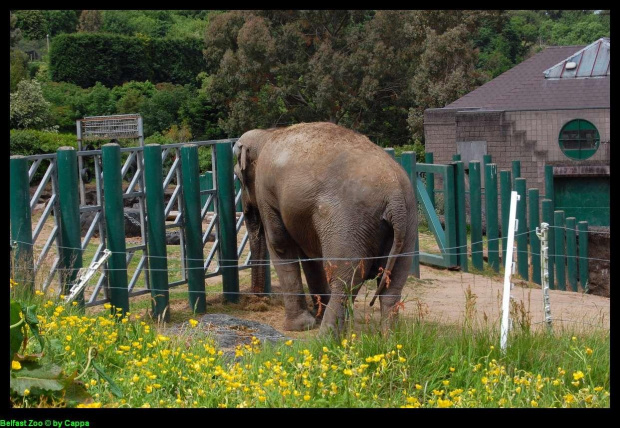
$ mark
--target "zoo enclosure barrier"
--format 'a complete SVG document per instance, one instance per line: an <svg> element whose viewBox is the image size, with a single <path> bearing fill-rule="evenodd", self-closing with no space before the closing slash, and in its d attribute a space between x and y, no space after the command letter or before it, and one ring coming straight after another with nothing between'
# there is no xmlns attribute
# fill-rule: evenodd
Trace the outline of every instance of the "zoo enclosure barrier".
<svg viewBox="0 0 620 428"><path fill-rule="evenodd" d="M500 252L503 265L506 259L508 222L511 190L518 192L517 215L518 229L516 233L517 274L524 280L541 284L541 251L536 229L543 221L549 225L548 236L550 249L549 260L549 283L551 289L578 291L588 291L589 264L588 259L588 222L565 216L565 211L554 209L553 166L545 165L545 194L542 200L536 187L527 190L526 178L521 178L520 160L512 161L512 170L503 170L498 173L490 155L485 155L482 164L477 160L469 163L469 190L466 191L464 165L459 155L454 155L452 163L445 165L433 165L433 153L425 153L425 163L414 164L417 181L415 188L418 202L437 241L442 256L419 252L420 262L432 265L460 269L467 272L470 254L472 267L481 272L484 268L484 253L487 253L487 265L497 273L500 268ZM407 170L411 167L399 157L394 158ZM486 222L486 240L483 240L483 210ZM442 195L443 207L439 207L437 195ZM469 204L469 222L467 222L466 199ZM437 180L442 182L442 189L436 189ZM388 153L394 156L394 149L385 149ZM437 214L443 210L443 222ZM470 242L467 238L468 227L471 234ZM499 244L500 239L503 245L500 251ZM482 189L482 175L485 185ZM440 180L434 179L441 174Z"/></svg>
<svg viewBox="0 0 620 428"><path fill-rule="evenodd" d="M187 283L190 307L199 313L205 310L205 278L223 275L223 296L229 301L237 301L239 294L238 270L250 268L251 252L247 251L244 263L238 263L248 242L247 232L238 239L243 221L243 213L236 219L235 213L241 204L238 180L233 173L232 145L237 139L127 148L110 143L99 150L77 151L62 147L54 154L11 157L11 239L15 246L13 257L23 265L15 271L16 280L33 285L33 280L51 258L51 266L41 288L48 289L55 277L64 293L68 292L82 267L87 267L101 258L107 247L113 254L86 300L83 292L77 302L89 306L111 303L120 310L129 311L129 297L151 293L154 316L168 315L169 289ZM416 164L414 152L406 152L397 159L408 174L415 188L417 199L440 246L440 254L420 252L417 238L411 273L419 277L419 262L468 271L464 175L462 161L444 165L432 164L432 153L427 153L426 163ZM471 245L472 264L477 270L483 267L483 244L480 209L483 194L486 206L488 264L498 272L499 265L499 233L496 167L488 156L485 167L487 187L486 196L479 188L479 162L470 162ZM553 212L552 200L543 200L543 220L560 230L555 248L556 267L567 265L568 276L558 275L558 288L563 289L564 278L568 277L571 288L576 292L575 226L571 219L564 225L562 212ZM530 189L530 230L518 230L517 250L520 269L528 259L527 238L530 238L532 280L539 283L540 250L536 248L535 228L538 223L538 190ZM129 247L125 236L126 214L123 201L131 199L138 200L139 218L140 242ZM80 202L78 165L89 161L95 166L95 201ZM579 222L579 279L587 288L587 223ZM179 228L180 258L170 258L165 242L167 230ZM211 150L213 170L199 174L197 150ZM53 213L53 227L35 260L34 250L46 223ZM32 210L41 202L45 186L52 188L36 226L32 224ZM501 171L502 198L512 190L509 171ZM43 178L30 197L29 188L37 169L46 166ZM92 257L87 261L88 245L97 230L100 241ZM444 227L437 213L435 194L443 194ZM92 218L82 241L80 224L88 212ZM515 190L524 195L525 179L515 179ZM524 196L518 214L520 224L524 226L525 200ZM443 188L435 190L434 175L441 175ZM132 270L129 265L137 252L143 253ZM267 269L265 293L270 293L270 273ZM169 201L164 205L164 193L168 190L173 191ZM181 271L181 278L170 278L171 271ZM208 242L213 230L217 232L212 245ZM181 265L177 270L169 267L175 261ZM519 274L528 280L528 273L519 269ZM172 223L166 224L166 219L174 213ZM565 241L568 254L563 252ZM385 149L393 156L393 149Z"/></svg>
<svg viewBox="0 0 620 428"><path fill-rule="evenodd" d="M223 295L227 301L237 301L239 296L238 270L250 268L251 252L246 248L248 233L240 236L243 214L236 219L235 204L239 202L241 192L235 192L232 147L235 139L123 148L116 144L106 144L99 150L77 151L70 147L61 147L56 153L31 156L11 156L10 227L13 277L34 291L34 278L43 275L41 288L46 292L52 283L59 284L61 294L68 294L81 269L101 260L106 249L112 253L97 276L94 289L81 292L76 301L83 307L111 303L116 310L128 312L130 297L151 294L153 315L169 318L169 289L187 283L190 307L197 312L204 312L206 307L205 279L221 275L223 279ZM199 169L198 150L209 150L212 160L212 188L205 188ZM94 166L94 198L86 198L85 186L81 183L83 165ZM165 236L176 229L179 236L180 257L168 254ZM139 229L137 246L125 237L126 225L135 226ZM31 195L30 188L38 168L45 168L45 173ZM136 201L138 215L128 215L127 201ZM35 225L32 221L35 207L42 211ZM99 241L94 252L89 244L98 233ZM267 268L266 291L270 292L270 274ZM174 263L180 264L178 269L168 267ZM169 193L169 200L165 204L165 193ZM179 271L180 278L170 277ZM50 233L44 240L44 229ZM240 262L245 249L245 260Z"/></svg>

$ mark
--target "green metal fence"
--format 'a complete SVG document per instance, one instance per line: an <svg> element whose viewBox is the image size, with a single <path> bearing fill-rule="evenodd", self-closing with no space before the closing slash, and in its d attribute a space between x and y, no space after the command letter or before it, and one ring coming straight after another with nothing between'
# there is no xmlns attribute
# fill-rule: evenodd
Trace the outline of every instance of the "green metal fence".
<svg viewBox="0 0 620 428"><path fill-rule="evenodd" d="M459 156L455 155L453 162L445 165L432 164L433 154L428 152L425 157L426 163L416 164L416 196L420 207L437 242L438 251L434 253L420 251L419 258L421 263L440 267L457 268L468 272L469 262L478 271L483 270L486 254L486 265L497 273L505 263L510 194L514 189L520 197L517 206L517 218L518 228L515 233L517 275L524 279L541 285L541 251L536 229L543 222L549 223L549 280L551 289L587 290L588 271L587 242L588 223L571 217L566 219L564 212L553 209L554 193L551 166L545 166L545 195L541 200L537 188L527 189L526 179L520 177L521 169L519 160L511 162L511 170L499 171L499 184L497 166L493 163L490 155L486 155L482 164L478 161L470 161L467 175ZM435 194L443 195L443 220L438 216L435 201ZM469 200L469 222L466 221L465 200ZM483 230L483 208L487 227ZM442 182L441 188L435 188L435 182ZM481 181L482 173L485 179L483 188ZM468 244L467 235L468 226L470 237ZM401 157L394 158L402 164Z"/></svg>
<svg viewBox="0 0 620 428"><path fill-rule="evenodd" d="M238 269L248 268L251 254L245 247L248 240L247 233L241 236L243 215L235 222L235 204L240 203L233 172L232 145L236 139L124 148L114 144L104 145L101 150L77 151L71 148L60 148L56 154L11 157L11 222L12 265L15 277L33 287L35 277L44 277L39 284L44 291L55 290L57 294L67 293L71 285L75 283L78 270L102 258L104 248L112 251L112 255L93 279L94 287L89 286L78 301L87 307L111 302L115 311L129 311L129 298L151 293L153 315L169 317L168 303L170 288L187 284L190 308L199 313L206 310L205 279L221 275L223 279L223 293L226 300L237 301L239 292ZM83 202L79 196L78 158L85 164L93 164L95 182L88 186L95 196ZM198 150L210 150L213 161L210 186L204 185L205 175L198 167ZM140 237L126 238L126 221L139 223ZM31 198L29 192L33 176L40 167L47 167ZM128 200L135 202L140 218L127 218L126 205ZM180 246L166 246L166 237L175 233L179 236ZM45 241L41 238L43 229L52 227ZM38 221L34 225L32 221L34 208ZM133 261L134 254L140 252L142 257ZM246 262L238 263L243 254Z"/></svg>
<svg viewBox="0 0 620 428"><path fill-rule="evenodd" d="M239 180L233 173L232 145L236 139L225 140L126 148L109 143L99 150L79 151L64 146L54 154L11 157L10 220L13 266L12 273L17 280L33 287L37 276L44 291L53 288L64 294L75 281L79 270L100 259L105 248L114 252L100 273L94 277L95 287L89 287L78 300L79 305L90 306L111 303L117 310L128 311L130 297L151 294L153 315L169 317L168 302L170 288L187 284L190 307L198 313L206 310L205 279L222 275L224 298L236 302L239 295L239 270L251 267L248 234L244 231ZM397 159L410 177L422 212L437 242L438 252L419 251L418 239L411 273L419 277L419 263L468 271L471 267L484 270L484 252L488 267L498 272L505 259L504 232L507 228L507 198L511 190L519 192L517 243L518 275L540 284L540 247L534 230L541 220L548 223L550 248L549 273L551 288L576 290L587 289L588 268L587 249L587 224L553 209L553 181L549 178L550 168L546 168L545 195L541 200L536 189L529 189L520 174L520 163L513 162L511 171L500 171L499 184L496 166L487 155L483 162L470 162L467 175L462 161L456 156L454 162L444 165L432 164L432 153L426 153L426 163L416 163L414 152L405 152ZM94 165L94 197L87 201L79 197L78 168L79 163ZM128 240L125 233L126 216L124 205L127 200L136 201L139 218L140 237ZM213 171L198 171L199 150L211 150ZM176 232L179 236L178 255L166 243L166 235ZM31 181L39 168L46 168L43 177L30 196ZM483 239L482 211L484 206L487 239ZM265 292L270 292L270 273L267 269ZM469 205L469 224L466 213L467 201ZM91 222L80 225L87 216ZM42 239L45 227L50 232Z"/></svg>

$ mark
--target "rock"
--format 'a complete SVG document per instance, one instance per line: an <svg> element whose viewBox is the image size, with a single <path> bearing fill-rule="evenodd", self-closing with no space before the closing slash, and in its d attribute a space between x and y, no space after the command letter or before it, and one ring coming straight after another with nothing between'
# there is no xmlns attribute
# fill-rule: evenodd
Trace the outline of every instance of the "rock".
<svg viewBox="0 0 620 428"><path fill-rule="evenodd" d="M141 237L141 231L140 214L138 209L126 208L124 209L125 227L125 237ZM81 232L81 236L84 237L92 223L96 214L96 211L88 211L81 213L80 218ZM96 226L92 236L99 237L99 227Z"/></svg>
<svg viewBox="0 0 620 428"><path fill-rule="evenodd" d="M169 245L180 245L180 229L176 231L170 232L166 232L166 244Z"/></svg>
<svg viewBox="0 0 620 428"><path fill-rule="evenodd" d="M230 358L234 358L234 350L237 345L242 344L250 344L253 336L257 338L263 343L268 342L275 343L290 339L272 327L268 325L253 321L238 318L225 314L206 314L198 319L198 325L194 328L198 330L206 331L212 334L220 349L224 351L224 355ZM188 322L171 327L167 330L173 334L182 332L192 331L193 329L188 329Z"/></svg>

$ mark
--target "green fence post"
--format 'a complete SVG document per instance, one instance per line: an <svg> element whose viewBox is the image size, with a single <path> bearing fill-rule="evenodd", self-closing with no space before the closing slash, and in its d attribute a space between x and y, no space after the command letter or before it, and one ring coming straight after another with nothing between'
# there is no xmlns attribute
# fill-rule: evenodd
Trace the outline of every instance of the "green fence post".
<svg viewBox="0 0 620 428"><path fill-rule="evenodd" d="M218 214L219 224L218 231L220 235L220 265L222 269L223 289L225 299L229 302L239 302L239 285L236 228L236 222L234 198L235 199L233 177L234 177L233 166L232 147L230 143L218 143L215 145L216 165L216 179L218 196L217 200L218 204Z"/></svg>
<svg viewBox="0 0 620 428"><path fill-rule="evenodd" d="M532 281L537 284L542 284L541 279L541 268L540 241L536 234L536 228L540 226L539 207L539 190L536 188L531 188L529 192L529 240L531 256L532 274Z"/></svg>
<svg viewBox="0 0 620 428"><path fill-rule="evenodd" d="M414 191L414 197L416 194L416 182L417 178L416 171L416 157L415 152L409 151L407 152L403 152L401 158L402 165L408 175ZM411 274L418 278L420 277L419 262L419 250L418 237L416 232L415 240L414 253L412 264L410 270L410 274ZM417 198L416 200L416 206L417 204ZM417 206L415 208L417 211Z"/></svg>
<svg viewBox="0 0 620 428"><path fill-rule="evenodd" d="M565 215L564 211L558 210L554 211L555 235L555 260L557 284L559 290L566 290L565 273Z"/></svg>
<svg viewBox="0 0 620 428"><path fill-rule="evenodd" d="M461 161L461 154L454 154L452 159L454 162L459 161Z"/></svg>
<svg viewBox="0 0 620 428"><path fill-rule="evenodd" d="M526 178L515 178L515 189L520 198L517 204L517 209L516 216L518 223L518 227L516 239L518 256L517 259L517 265L518 273L524 280L529 281L529 265L528 242L527 208L526 193Z"/></svg>
<svg viewBox="0 0 620 428"><path fill-rule="evenodd" d="M123 195L121 169L121 159L120 146L116 143L109 143L102 146L103 183L105 202L104 206L105 216L107 247L112 253L108 261L109 291L109 298L112 305L111 311L113 315L118 311L125 315L129 310L128 283L127 273L126 254L125 229Z"/></svg>
<svg viewBox="0 0 620 428"><path fill-rule="evenodd" d="M553 255L555 252L555 231L553 227L554 223L553 212L553 202L548 199L543 199L541 203L542 207L542 222L549 224L548 235L548 248L547 252L548 258L548 263L547 265L548 269L549 285L550 289L555 289L555 283L554 264L555 258Z"/></svg>
<svg viewBox="0 0 620 428"><path fill-rule="evenodd" d="M475 269L483 271L483 256L482 233L482 213L481 180L481 170L480 161L471 161L469 165L470 191L471 244L472 260L472 264Z"/></svg>
<svg viewBox="0 0 620 428"><path fill-rule="evenodd" d="M458 260L457 256L458 252L457 222L456 213L456 188L455 184L456 166L453 163L452 167L446 170L446 176L444 182L444 216L445 228L446 250L446 255L449 267L454 267L458 265Z"/></svg>
<svg viewBox="0 0 620 428"><path fill-rule="evenodd" d="M61 286L64 294L68 295L71 287L75 282L79 270L83 265L81 243L80 208L77 153L74 147L58 147L57 154L58 188L60 213L59 220L60 225L59 229L61 246L60 251L60 267L67 270L60 270ZM84 308L84 294L82 291L76 300L80 308Z"/></svg>
<svg viewBox="0 0 620 428"><path fill-rule="evenodd" d="M581 221L578 223L579 255L579 280L582 288L586 293L588 290L589 269L588 252L588 221Z"/></svg>
<svg viewBox="0 0 620 428"><path fill-rule="evenodd" d="M521 178L521 164L520 160L513 160L512 163L512 176L513 180L512 187L513 190L516 190L516 180L517 178Z"/></svg>
<svg viewBox="0 0 620 428"><path fill-rule="evenodd" d="M497 272L499 271L499 253L498 230L498 211L497 188L497 166L493 163L485 165L485 199L487 240L488 262L491 267Z"/></svg>
<svg viewBox="0 0 620 428"><path fill-rule="evenodd" d="M578 291L577 283L578 279L577 274L577 262L576 231L577 223L575 217L568 217L566 220L566 245L567 267L567 275L568 283L573 291Z"/></svg>
<svg viewBox="0 0 620 428"><path fill-rule="evenodd" d="M483 156L483 165L486 169L486 165L491 163L492 161L492 156L490 154L486 154L484 155Z"/></svg>
<svg viewBox="0 0 620 428"><path fill-rule="evenodd" d="M206 313L205 275L202 236L202 229L199 180L199 168L197 148L196 144L185 144L180 148L182 173L184 234L186 250L186 260L190 309L195 313Z"/></svg>
<svg viewBox="0 0 620 428"><path fill-rule="evenodd" d="M426 173L426 189L432 205L435 206L435 195L434 191L435 187L434 180L434 174L430 173ZM433 158L433 152L425 153L425 163L432 164L434 163Z"/></svg>
<svg viewBox="0 0 620 428"><path fill-rule="evenodd" d="M18 155L10 156L10 181L9 204L11 231L11 239L16 242L16 247L13 253L13 278L19 285L24 287L34 293L34 267L30 199L29 187L28 162L24 156Z"/></svg>
<svg viewBox="0 0 620 428"><path fill-rule="evenodd" d="M468 272L467 232L466 227L467 223L466 220L465 193L464 164L460 159L460 155L454 155L459 157L459 160L455 161L456 166L455 171L456 206L456 213L458 256L458 261L462 271Z"/></svg>
<svg viewBox="0 0 620 428"><path fill-rule="evenodd" d="M508 226L509 220L510 206L512 185L511 180L511 172L507 170L500 171L500 183L501 217L502 254L502 263L505 263L506 259L507 241Z"/></svg>
<svg viewBox="0 0 620 428"><path fill-rule="evenodd" d="M553 209L555 206L554 188L553 171L553 165L545 165L544 169L545 181L545 199L551 200Z"/></svg>
<svg viewBox="0 0 620 428"><path fill-rule="evenodd" d="M394 158L395 160L395 149L393 148L384 148L385 152L391 156L393 160Z"/></svg>
<svg viewBox="0 0 620 428"><path fill-rule="evenodd" d="M150 278L153 317L158 320L164 315L163 321L170 321L170 310L166 310L169 304L169 294L168 271L165 226L165 210L163 184L163 175L161 157L162 150L160 144L149 144L144 147L144 173L146 192L147 225L148 243L148 266Z"/></svg>

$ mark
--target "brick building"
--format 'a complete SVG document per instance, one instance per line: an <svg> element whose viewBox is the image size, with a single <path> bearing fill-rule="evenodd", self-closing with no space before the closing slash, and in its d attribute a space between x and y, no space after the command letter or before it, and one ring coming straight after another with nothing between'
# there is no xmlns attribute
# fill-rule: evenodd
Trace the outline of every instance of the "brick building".
<svg viewBox="0 0 620 428"><path fill-rule="evenodd" d="M549 47L475 90L443 108L427 109L424 115L425 151L434 153L434 163L449 163L455 153L460 153L466 167L471 159L482 161L483 154L490 154L499 170L510 169L512 160L521 160L521 176L527 179L527 188L538 188L544 196L544 165L553 165L556 209L564 209L567 217L574 216L595 226L609 226L610 120L610 38L602 38L587 46L571 46Z"/></svg>

